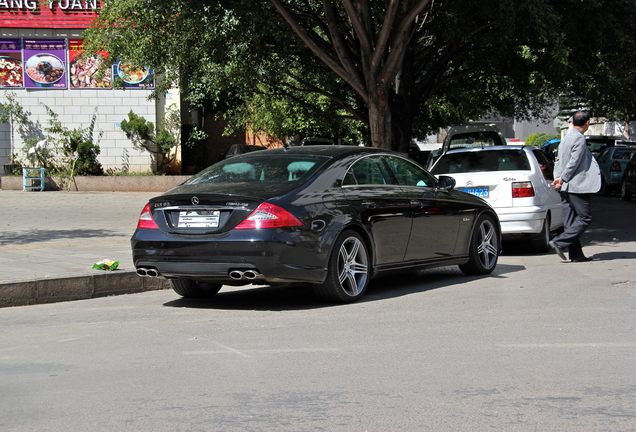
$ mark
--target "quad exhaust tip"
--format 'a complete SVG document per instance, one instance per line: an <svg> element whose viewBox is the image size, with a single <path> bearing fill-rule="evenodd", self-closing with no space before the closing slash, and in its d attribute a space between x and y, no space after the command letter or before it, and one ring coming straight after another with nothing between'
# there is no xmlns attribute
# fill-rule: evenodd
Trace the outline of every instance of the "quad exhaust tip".
<svg viewBox="0 0 636 432"><path fill-rule="evenodd" d="M257 271L251 270L245 270L243 274L244 278L251 280L255 279L260 275Z"/></svg>
<svg viewBox="0 0 636 432"><path fill-rule="evenodd" d="M136 269L136 272L138 276L143 277L156 277L160 276L160 274L158 270L153 268L143 268L141 267Z"/></svg>
<svg viewBox="0 0 636 432"><path fill-rule="evenodd" d="M256 270L231 270L228 274L231 279L236 280L253 280L259 278L262 274Z"/></svg>
<svg viewBox="0 0 636 432"><path fill-rule="evenodd" d="M246 270L240 270L237 269L229 271L228 275L231 279L236 280L254 280L261 277L262 275L258 270L254 270L250 269ZM148 268L140 267L136 269L136 274L141 277L159 277L160 275L159 271L154 268Z"/></svg>
<svg viewBox="0 0 636 432"><path fill-rule="evenodd" d="M229 277L235 280L239 280L243 279L244 275L244 272L239 270L233 270L229 272Z"/></svg>

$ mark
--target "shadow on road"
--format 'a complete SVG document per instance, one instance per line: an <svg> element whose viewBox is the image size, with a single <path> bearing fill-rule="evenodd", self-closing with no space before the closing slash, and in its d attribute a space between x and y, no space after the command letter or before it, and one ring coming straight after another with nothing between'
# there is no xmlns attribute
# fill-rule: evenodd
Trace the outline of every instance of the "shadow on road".
<svg viewBox="0 0 636 432"><path fill-rule="evenodd" d="M604 245L608 244L617 245L621 243L636 241L636 232L634 218L636 211L636 203L623 201L615 197L594 196L592 200L592 223L581 239L583 248L587 245ZM530 241L518 240L504 240L502 255L513 256L554 254L553 252L539 253L532 251ZM598 254L593 258L601 260L615 259L605 254ZM628 251L622 255L629 255ZM614 253L608 255L613 256Z"/></svg>
<svg viewBox="0 0 636 432"><path fill-rule="evenodd" d="M634 220L634 214L636 214L636 203L623 201L616 197L610 197L594 196L592 200L592 224L583 236L583 244L632 242L636 240L636 232Z"/></svg>
<svg viewBox="0 0 636 432"><path fill-rule="evenodd" d="M1 233L0 240L0 246L7 245L17 245L63 239L73 239L90 238L107 237L122 236L122 233L109 230L97 229L80 229L76 230L35 230L27 232Z"/></svg>
<svg viewBox="0 0 636 432"><path fill-rule="evenodd" d="M286 285L282 286L250 288L227 292L222 292L209 299L188 299L182 298L164 303L166 307L212 309L250 310L263 311L279 311L317 309L327 307L345 307L349 305L325 303L315 296L310 285ZM382 300L465 284L484 278L504 279L506 274L524 270L525 266L498 264L493 275L481 276L466 276L456 267L447 267L378 277L371 282L364 297L355 304Z"/></svg>
<svg viewBox="0 0 636 432"><path fill-rule="evenodd" d="M631 252L623 251L625 252L618 251L614 252L607 252L595 254L591 255L591 258L595 261L607 261L625 259L632 259L636 258L636 252Z"/></svg>

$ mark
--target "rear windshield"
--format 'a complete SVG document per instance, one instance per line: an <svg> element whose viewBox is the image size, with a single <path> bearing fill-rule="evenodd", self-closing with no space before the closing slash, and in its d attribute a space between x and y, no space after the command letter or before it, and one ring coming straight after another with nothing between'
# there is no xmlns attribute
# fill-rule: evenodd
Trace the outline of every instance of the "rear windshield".
<svg viewBox="0 0 636 432"><path fill-rule="evenodd" d="M599 153L605 149L613 144L613 141L609 141L606 139L587 139L586 142L591 152L595 153Z"/></svg>
<svg viewBox="0 0 636 432"><path fill-rule="evenodd" d="M631 156L631 154L635 152L636 148L631 148L633 149L615 149L611 159L628 160L629 160Z"/></svg>
<svg viewBox="0 0 636 432"><path fill-rule="evenodd" d="M256 153L238 156L222 161L211 166L192 177L184 184L222 184L245 183L270 184L293 183L300 182L307 178L321 166L329 158L324 156L304 155L290 155L272 154L260 155Z"/></svg>
<svg viewBox="0 0 636 432"><path fill-rule="evenodd" d="M480 151L466 152L451 154L444 154L437 162L431 171L434 174L449 174L456 173L502 171L517 170L530 170L530 164L524 151L520 150L503 150L501 151Z"/></svg>
<svg viewBox="0 0 636 432"><path fill-rule="evenodd" d="M502 143L500 137L496 132L488 131L483 131L481 132L470 132L453 135L450 140L448 149L461 148L478 148L490 146L501 145Z"/></svg>

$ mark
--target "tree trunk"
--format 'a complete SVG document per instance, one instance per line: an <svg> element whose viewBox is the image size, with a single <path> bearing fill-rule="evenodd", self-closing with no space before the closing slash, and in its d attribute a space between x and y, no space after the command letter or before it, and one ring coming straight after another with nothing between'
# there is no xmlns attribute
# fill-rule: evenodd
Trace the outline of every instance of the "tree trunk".
<svg viewBox="0 0 636 432"><path fill-rule="evenodd" d="M413 136L413 116L409 107L405 106L397 111L392 120L392 128L393 134L392 136L393 150L404 153L407 153L409 148L410 143Z"/></svg>
<svg viewBox="0 0 636 432"><path fill-rule="evenodd" d="M371 140L371 145L374 147L390 150L392 149L392 125L391 112L388 98L384 89L378 89L377 94L373 95L369 98L369 125Z"/></svg>
<svg viewBox="0 0 636 432"><path fill-rule="evenodd" d="M407 153L408 151L413 132L413 125L417 101L413 96L413 90L415 87L415 80L413 64L414 58L414 51L412 47L406 49L402 67L397 76L395 85L396 91L393 97L391 105L393 115L392 119L393 123L392 127L393 133L392 142L394 150L403 153Z"/></svg>

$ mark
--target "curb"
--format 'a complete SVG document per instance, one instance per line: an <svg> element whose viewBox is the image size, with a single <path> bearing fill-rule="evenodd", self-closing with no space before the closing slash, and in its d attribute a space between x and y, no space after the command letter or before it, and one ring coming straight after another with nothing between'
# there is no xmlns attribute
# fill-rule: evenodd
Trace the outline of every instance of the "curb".
<svg viewBox="0 0 636 432"><path fill-rule="evenodd" d="M49 279L0 284L0 307L21 306L78 300L115 295L137 293L146 291L166 289L170 286L168 280L163 278L141 278L134 272L116 271L108 274Z"/></svg>

